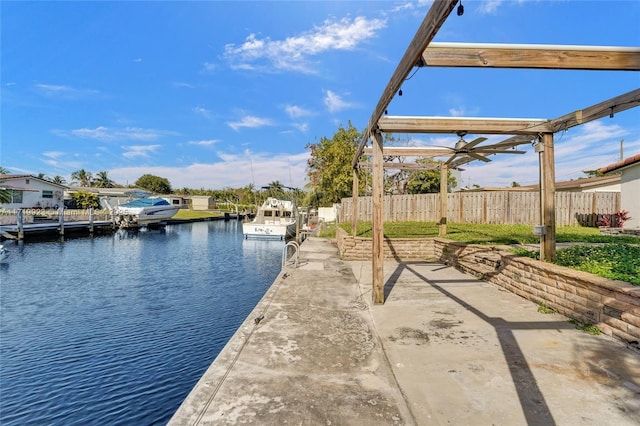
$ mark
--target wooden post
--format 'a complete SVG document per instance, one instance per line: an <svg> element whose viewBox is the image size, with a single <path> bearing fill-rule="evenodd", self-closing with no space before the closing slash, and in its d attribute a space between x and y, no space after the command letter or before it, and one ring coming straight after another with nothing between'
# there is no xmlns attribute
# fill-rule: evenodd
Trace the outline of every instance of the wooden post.
<svg viewBox="0 0 640 426"><path fill-rule="evenodd" d="M63 237L64 237L64 209L65 208L61 207L58 209L59 221L59 228L60 236Z"/></svg>
<svg viewBox="0 0 640 426"><path fill-rule="evenodd" d="M18 240L23 240L24 238L24 214L22 209L18 209L17 214L17 219L16 217L17 222L18 234Z"/></svg>
<svg viewBox="0 0 640 426"><path fill-rule="evenodd" d="M89 211L89 231L90 235L93 235L94 231L94 213L93 208L90 208Z"/></svg>
<svg viewBox="0 0 640 426"><path fill-rule="evenodd" d="M384 304L384 283L383 264L384 258L383 245L384 241L383 226L383 176L384 172L383 163L383 139L381 134L377 132L373 134L373 168L372 181L373 221L372 268L373 288L372 292L374 304Z"/></svg>
<svg viewBox="0 0 640 426"><path fill-rule="evenodd" d="M544 236L542 234L541 255L541 260L546 261L551 261L555 260L556 254L556 232L555 209L555 175L554 152L554 139L552 133L545 133L542 138L544 149L541 154L543 159L542 166L542 204L543 224L545 228Z"/></svg>
<svg viewBox="0 0 640 426"><path fill-rule="evenodd" d="M440 166L440 211L439 234L440 237L445 237L447 234L447 218L448 202L447 204L448 191L447 187L448 169L447 165L443 163Z"/></svg>
<svg viewBox="0 0 640 426"><path fill-rule="evenodd" d="M359 186L358 169L354 167L353 172L352 197L352 207L351 234L355 237L357 233L358 213L358 200Z"/></svg>

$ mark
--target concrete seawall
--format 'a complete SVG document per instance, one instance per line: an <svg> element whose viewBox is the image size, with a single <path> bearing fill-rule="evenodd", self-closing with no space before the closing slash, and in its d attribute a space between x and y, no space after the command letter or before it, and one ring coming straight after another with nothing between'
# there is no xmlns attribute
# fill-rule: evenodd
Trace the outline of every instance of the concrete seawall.
<svg viewBox="0 0 640 426"><path fill-rule="evenodd" d="M367 261L342 261L332 241L310 237L302 244L300 267L283 270L171 419L170 425L245 424L363 425L502 424L600 424L635 425L640 417L640 354L607 336L593 336L577 330L560 314L540 314L535 304L445 265L426 261L385 262L387 303L371 306L371 263Z"/></svg>

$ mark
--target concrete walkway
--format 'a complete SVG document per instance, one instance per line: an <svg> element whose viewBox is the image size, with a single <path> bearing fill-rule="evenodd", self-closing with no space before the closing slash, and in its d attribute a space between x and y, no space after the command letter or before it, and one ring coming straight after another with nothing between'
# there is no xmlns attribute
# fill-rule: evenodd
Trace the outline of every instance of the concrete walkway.
<svg viewBox="0 0 640 426"><path fill-rule="evenodd" d="M606 336L594 336L577 330L561 315L539 313L535 304L441 264L427 262L385 263L387 302L383 305L371 306L371 262L346 262L339 259L337 248L327 239L309 238L302 244L299 268L286 268L217 358L170 421L170 425L244 424L277 425L555 425L640 425L640 353Z"/></svg>

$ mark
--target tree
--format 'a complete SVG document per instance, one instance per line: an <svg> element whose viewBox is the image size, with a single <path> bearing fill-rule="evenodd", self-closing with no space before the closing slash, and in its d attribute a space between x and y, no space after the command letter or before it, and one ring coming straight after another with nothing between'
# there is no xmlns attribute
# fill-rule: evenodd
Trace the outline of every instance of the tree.
<svg viewBox="0 0 640 426"><path fill-rule="evenodd" d="M519 187L521 186L517 181L513 181L511 185L511 187Z"/></svg>
<svg viewBox="0 0 640 426"><path fill-rule="evenodd" d="M10 171L7 169L3 167L0 167L0 174L10 174Z"/></svg>
<svg viewBox="0 0 640 426"><path fill-rule="evenodd" d="M276 180L270 183L265 187L264 186L266 196L269 197L281 198L284 197L285 193L285 189L284 185L280 182Z"/></svg>
<svg viewBox="0 0 640 426"><path fill-rule="evenodd" d="M65 185L66 183L66 181L64 177L57 175L50 180L54 183L61 185Z"/></svg>
<svg viewBox="0 0 640 426"><path fill-rule="evenodd" d="M72 183L78 184L78 185L83 187L87 187L91 186L92 178L92 173L87 171L83 169L79 169L81 170L76 171L71 174Z"/></svg>
<svg viewBox="0 0 640 426"><path fill-rule="evenodd" d="M439 167L435 167L435 168L428 170L413 171L409 176L407 184L407 192L412 194L436 193L440 192L440 171ZM447 187L450 188L455 186L456 182L455 178L451 176L451 171L448 170ZM427 159L420 159L415 162L426 165L433 164L439 164L431 159L425 158Z"/></svg>
<svg viewBox="0 0 640 426"><path fill-rule="evenodd" d="M79 207L84 209L93 208L98 208L100 207L98 195L96 194L84 191L78 191L72 194L72 199L76 207Z"/></svg>
<svg viewBox="0 0 640 426"><path fill-rule="evenodd" d="M593 170L583 170L583 172L586 176L590 178L595 177L599 177L603 176L603 173L600 172L599 169L595 169Z"/></svg>
<svg viewBox="0 0 640 426"><path fill-rule="evenodd" d="M357 148L362 138L362 134L349 122L346 129L340 126L332 138L322 137L317 143L307 144L306 148L311 149L311 157L308 162L307 172L314 195L309 195L308 199L318 204L313 206L332 204L352 195L353 173L352 162ZM364 189L365 171L360 171L359 182L360 189Z"/></svg>
<svg viewBox="0 0 640 426"><path fill-rule="evenodd" d="M93 178L92 185L99 188L112 188L115 186L115 182L111 180L108 176L108 172L106 171L101 171L96 174L96 176L94 180Z"/></svg>
<svg viewBox="0 0 640 426"><path fill-rule="evenodd" d="M135 183L135 186L141 188L146 189L154 193L163 194L168 194L172 193L171 185L168 179L156 176L149 174L145 174L138 179Z"/></svg>

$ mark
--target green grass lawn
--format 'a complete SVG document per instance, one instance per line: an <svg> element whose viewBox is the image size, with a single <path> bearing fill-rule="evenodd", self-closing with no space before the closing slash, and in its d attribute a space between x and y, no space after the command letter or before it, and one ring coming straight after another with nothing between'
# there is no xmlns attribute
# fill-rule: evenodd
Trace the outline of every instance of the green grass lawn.
<svg viewBox="0 0 640 426"><path fill-rule="evenodd" d="M632 236L616 236L600 235L598 228L574 227L557 227L555 240L559 243L588 243L597 245L578 245L558 250L556 264L591 273L607 278L621 280L640 286L640 239ZM532 226L526 225L460 224L452 223L447 225L447 234L446 238L470 244L495 245L513 245L536 244L540 242L539 236L533 235ZM386 222L384 226L384 235L388 238L418 238L437 237L439 229L437 223L425 222ZM359 222L357 230L357 236L372 237L372 224L368 222ZM525 249L518 249L515 253L536 258L538 253ZM335 238L335 227L324 230L319 236ZM338 225L347 232L351 232L350 223Z"/></svg>
<svg viewBox="0 0 640 426"><path fill-rule="evenodd" d="M203 219L221 216L221 213L216 213L205 211L198 211L183 209L181 209L171 218L177 220L184 220Z"/></svg>

